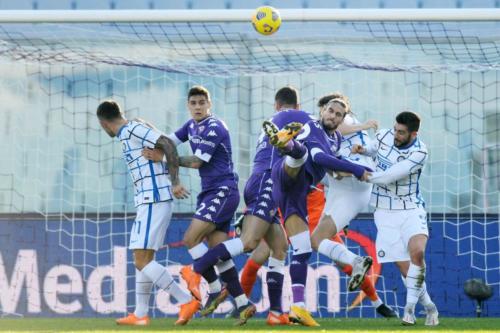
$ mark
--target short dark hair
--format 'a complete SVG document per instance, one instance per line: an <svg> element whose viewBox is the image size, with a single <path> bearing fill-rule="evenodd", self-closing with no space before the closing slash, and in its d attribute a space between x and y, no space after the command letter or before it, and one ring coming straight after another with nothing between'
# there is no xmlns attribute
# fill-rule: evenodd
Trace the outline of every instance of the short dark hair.
<svg viewBox="0 0 500 333"><path fill-rule="evenodd" d="M280 105L298 105L299 100L297 88L296 90L295 88L290 86L286 86L286 87L281 88L276 92L275 97L275 102Z"/></svg>
<svg viewBox="0 0 500 333"><path fill-rule="evenodd" d="M187 99L189 100L190 97L194 96L201 95L205 96L208 101L210 101L210 94L207 88L204 87L200 85L196 85L196 86L191 87L188 93Z"/></svg>
<svg viewBox="0 0 500 333"><path fill-rule="evenodd" d="M110 121L123 117L120 107L117 102L116 102L112 100L108 100L103 102L98 106L96 114L99 119Z"/></svg>
<svg viewBox="0 0 500 333"><path fill-rule="evenodd" d="M317 106L321 108L328 104L331 100L336 99L340 99L344 101L346 106L346 111L349 112L351 111L351 107L349 98L345 95L339 92L334 92L332 93L324 96L319 99L317 103Z"/></svg>
<svg viewBox="0 0 500 333"><path fill-rule="evenodd" d="M403 111L396 116L396 122L398 123L406 126L410 132L418 131L420 126L420 122L421 122L420 118L416 113L409 111Z"/></svg>

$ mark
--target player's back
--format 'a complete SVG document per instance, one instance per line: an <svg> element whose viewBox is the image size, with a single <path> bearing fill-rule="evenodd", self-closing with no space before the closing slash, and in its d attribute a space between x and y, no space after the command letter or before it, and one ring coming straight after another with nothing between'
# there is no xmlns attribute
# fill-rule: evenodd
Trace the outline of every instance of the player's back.
<svg viewBox="0 0 500 333"><path fill-rule="evenodd" d="M393 165L404 160L408 160L412 163L412 167L407 176L392 183L385 185L374 185L370 204L378 208L399 210L404 209L411 209L424 206L424 201L420 191L419 179L424 165L427 159L428 154L426 146L418 137L411 143L405 147L398 147L394 146L394 131L386 129L378 132L376 136L377 155L376 160L376 171L385 171Z"/></svg>
<svg viewBox="0 0 500 333"><path fill-rule="evenodd" d="M253 173L261 173L267 170L271 170L274 165L282 156L276 148L270 144L267 136L262 131L259 137L256 149L256 153L254 158ZM299 110L284 110L278 112L269 119L272 122L279 128L283 128L287 124L293 122L297 122L304 124L314 119L309 113Z"/></svg>
<svg viewBox="0 0 500 333"><path fill-rule="evenodd" d="M169 178L167 165L163 162L155 162L145 159L141 152L145 148L153 148L161 134L139 122L131 121L122 127L117 135L122 144L123 155L129 169L135 189L135 205L137 206L141 204L148 203L172 200L172 196L170 191L171 183Z"/></svg>

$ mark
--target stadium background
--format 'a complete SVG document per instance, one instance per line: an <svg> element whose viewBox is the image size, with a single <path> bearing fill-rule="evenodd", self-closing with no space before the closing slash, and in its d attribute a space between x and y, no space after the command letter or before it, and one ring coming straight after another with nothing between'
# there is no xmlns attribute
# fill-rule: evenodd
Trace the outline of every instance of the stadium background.
<svg viewBox="0 0 500 333"><path fill-rule="evenodd" d="M128 309L121 307L111 310L92 308L87 293L91 288L70 284L67 291L57 295L53 276L46 274L57 265L70 265L87 281L96 268L111 265L117 248L127 245L127 230L134 212L132 188L125 166L121 160L120 147L101 132L93 115L98 101L104 98L115 98L124 106L127 116L148 119L167 132L179 127L188 117L184 107L186 90L193 84L203 84L211 90L214 103L213 111L229 124L241 189L250 171L255 142L263 119L271 114L274 91L286 83L299 87L303 109L315 113L315 103L320 96L333 90L340 90L350 97L356 114L362 119L378 118L383 127L390 127L395 114L406 107L419 112L423 118L422 136L432 153L421 184L431 215L431 238L428 250L429 275L428 284L430 293L444 316L473 316L474 305L463 293L463 282L470 277L482 278L494 287L494 297L486 304L486 314L500 316L500 235L498 217L499 209L500 169L499 165L500 119L498 108L500 90L497 71L431 72L394 71L391 67L372 69L369 65L325 73L282 71L276 75L264 74L253 76L205 75L196 69L192 72L164 70L147 65L62 65L53 60L13 61L6 52L2 52L0 90L4 106L0 110L3 130L0 134L0 153L3 159L0 169L0 210L2 214L0 233L0 289L9 291L0 296L2 312L41 316L113 316ZM445 8L500 7L500 1L356 1L294 0L272 1L41 1L0 1L0 9L194 9L253 8L268 3L278 8ZM189 263L187 253L178 243L186 226L186 214L192 212L195 195L200 191L196 173L183 171L182 179L192 190L192 199L176 203L176 216L168 233L168 243L174 246L159 253L162 262ZM329 308L326 279L319 279L317 297L320 316L373 316L374 312L366 301L361 309L346 312L346 308L358 294L346 292L344 276L340 274L338 297L339 308ZM384 265L377 286L383 300L400 309L404 302L403 286L393 266ZM374 239L374 228L368 208L363 219L353 223L353 230ZM118 290L111 279L105 277L99 293L104 300L112 303ZM45 38L59 38L71 49L88 37L85 32L78 38L57 35L48 29ZM132 290L133 282L131 259L128 253L126 289ZM0 35L11 42L20 39L2 25ZM70 302L81 302L81 309L65 314L61 313ZM253 33L247 24L230 29L244 35ZM312 262L314 267L327 265L325 259L315 257ZM480 50L496 62L499 54L488 54L489 44ZM15 30L25 40L30 40L30 30ZM347 241L352 250L365 252L357 242ZM125 299L130 308L133 301L132 292L128 292ZM194 35L200 27L190 26L186 31ZM132 29L140 41L142 32ZM37 272L31 260L36 254ZM216 33L225 38L227 29ZM163 315L158 305L155 314ZM188 153L187 147L183 147L180 153ZM261 289L257 288L254 297L258 297Z"/></svg>

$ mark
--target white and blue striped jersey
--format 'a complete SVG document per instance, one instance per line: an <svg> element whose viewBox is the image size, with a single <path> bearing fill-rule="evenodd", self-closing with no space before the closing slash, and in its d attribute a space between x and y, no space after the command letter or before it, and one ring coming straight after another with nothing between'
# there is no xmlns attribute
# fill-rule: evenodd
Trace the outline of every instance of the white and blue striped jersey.
<svg viewBox="0 0 500 333"><path fill-rule="evenodd" d="M145 148L153 148L161 135L162 134L136 121L130 121L120 129L117 135L122 144L123 156L127 164L135 189L134 199L136 207L142 204L166 201L169 201L173 199L171 192L171 182L169 178L167 165L163 162L156 162L150 161L143 157L141 151Z"/></svg>
<svg viewBox="0 0 500 333"><path fill-rule="evenodd" d="M360 165L368 167L374 169L374 162L373 157L359 154L354 154L351 152L353 145L357 144L362 146L365 148L371 145L373 140L369 137L367 131L363 130L343 136L339 152L340 156L347 159L352 162ZM345 117L343 123L350 125L357 125L361 123L357 119L352 113L348 113Z"/></svg>
<svg viewBox="0 0 500 333"><path fill-rule="evenodd" d="M413 209L425 206L420 190L419 182L422 170L429 154L425 145L418 137L408 146L399 148L394 146L394 130L380 130L376 135L376 138L370 146L366 147L368 155L376 155L376 170L367 181L374 184L371 197L370 204L377 208L393 210L402 210Z"/></svg>

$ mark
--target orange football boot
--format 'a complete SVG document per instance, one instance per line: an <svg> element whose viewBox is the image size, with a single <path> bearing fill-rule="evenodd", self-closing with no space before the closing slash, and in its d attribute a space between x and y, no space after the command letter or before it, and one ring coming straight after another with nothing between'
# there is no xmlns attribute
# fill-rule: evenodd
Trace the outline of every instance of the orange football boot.
<svg viewBox="0 0 500 333"><path fill-rule="evenodd" d="M116 324L120 325L139 326L145 326L149 325L150 321L149 317L147 315L141 318L135 317L137 316L133 313L129 313L128 316L122 318L116 319Z"/></svg>
<svg viewBox="0 0 500 333"><path fill-rule="evenodd" d="M182 267L183 268L179 271L181 276L187 284L188 289L191 293L197 300L201 301L201 293L199 287L201 279L201 275L200 275L193 271L191 265L187 265Z"/></svg>
<svg viewBox="0 0 500 333"><path fill-rule="evenodd" d="M175 323L175 325L186 325L189 321L199 309L200 307L200 302L194 298L189 302L181 305L179 314L178 319Z"/></svg>

